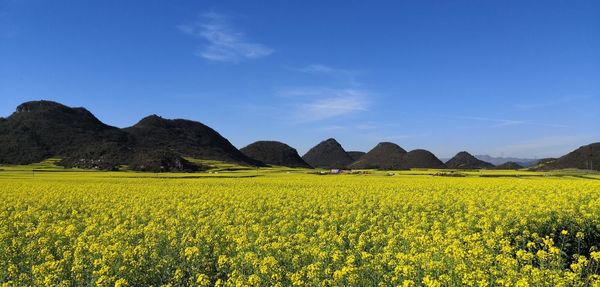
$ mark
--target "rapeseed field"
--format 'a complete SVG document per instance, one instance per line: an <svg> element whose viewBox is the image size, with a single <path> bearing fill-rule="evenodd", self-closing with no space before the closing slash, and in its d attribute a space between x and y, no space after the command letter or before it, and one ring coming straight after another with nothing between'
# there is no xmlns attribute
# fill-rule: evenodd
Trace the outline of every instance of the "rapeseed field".
<svg viewBox="0 0 600 287"><path fill-rule="evenodd" d="M569 177L508 177L488 178L473 176L453 178L417 174L320 176L312 174L276 172L264 173L248 171L246 178L230 178L221 174L198 176L194 174L162 175L92 172L0 173L0 286L600 286L600 180Z"/></svg>

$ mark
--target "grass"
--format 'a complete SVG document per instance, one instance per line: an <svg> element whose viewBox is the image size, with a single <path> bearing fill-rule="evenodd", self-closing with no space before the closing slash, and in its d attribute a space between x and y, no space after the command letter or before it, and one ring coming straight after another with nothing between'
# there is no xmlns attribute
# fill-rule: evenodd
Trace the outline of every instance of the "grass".
<svg viewBox="0 0 600 287"><path fill-rule="evenodd" d="M80 169L67 169L59 165L60 158L50 158L41 162L27 165L0 165L0 176L4 173L15 173L23 175L31 173L32 178L36 173L49 172L55 172L72 173L76 175L81 173L98 172L104 176L121 177L152 177L175 178L180 177L184 178L213 177L283 176L287 174L328 174L330 170L320 169L291 168L280 166L263 167L259 168L212 160L205 160L190 158L186 158L189 162L209 167L206 171L191 173L151 173L124 171L111 172ZM526 169L516 170L464 170L442 169L420 169L390 171L386 170L354 170L350 173L344 173L337 176L431 176L440 173L458 173L467 177L505 177L532 178L543 177L591 179L600 179L600 172L586 170L568 169L549 171L531 171Z"/></svg>

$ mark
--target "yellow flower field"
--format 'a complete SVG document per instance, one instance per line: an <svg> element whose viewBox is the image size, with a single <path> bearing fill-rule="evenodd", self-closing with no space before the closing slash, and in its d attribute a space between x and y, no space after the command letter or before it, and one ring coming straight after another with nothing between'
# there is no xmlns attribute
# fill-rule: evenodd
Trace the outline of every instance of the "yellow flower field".
<svg viewBox="0 0 600 287"><path fill-rule="evenodd" d="M257 177L235 178L182 175L159 176L134 173L106 173L98 172L29 174L23 172L0 175L0 285L5 286L600 286L600 180L567 177L521 178L507 177L491 178L475 177L453 178L424 175L357 175L319 176L310 174L264 173Z"/></svg>

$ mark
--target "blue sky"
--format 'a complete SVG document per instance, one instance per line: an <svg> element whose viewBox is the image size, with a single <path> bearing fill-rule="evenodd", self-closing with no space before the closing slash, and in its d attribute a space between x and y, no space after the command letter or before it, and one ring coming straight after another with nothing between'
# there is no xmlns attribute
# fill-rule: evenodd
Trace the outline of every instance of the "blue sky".
<svg viewBox="0 0 600 287"><path fill-rule="evenodd" d="M47 98L72 106L85 106L105 123L120 127L130 126L146 115L157 114L164 117L193 119L213 127L238 147L263 139L279 140L294 146L302 153L323 139L335 136L347 150L368 150L381 141L393 141L406 149L425 148L444 158L463 150L478 154L530 157L559 156L582 145L600 140L600 1L591 1L300 1L84 1L0 0L0 116L8 116L20 102Z"/></svg>

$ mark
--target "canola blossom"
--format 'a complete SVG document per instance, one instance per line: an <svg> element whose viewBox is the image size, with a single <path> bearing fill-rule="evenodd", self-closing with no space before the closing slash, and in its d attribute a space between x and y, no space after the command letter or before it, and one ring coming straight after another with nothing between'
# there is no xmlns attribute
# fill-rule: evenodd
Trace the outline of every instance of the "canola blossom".
<svg viewBox="0 0 600 287"><path fill-rule="evenodd" d="M216 178L154 177L131 173L83 173L68 175L50 173L33 177L19 174L0 177L0 286L600 286L600 180L569 178L452 178L412 175L390 177L373 175L320 176L305 174L283 174L244 178Z"/></svg>

